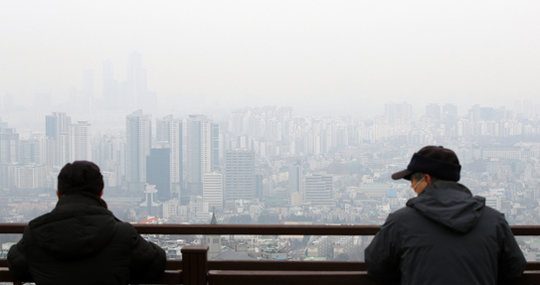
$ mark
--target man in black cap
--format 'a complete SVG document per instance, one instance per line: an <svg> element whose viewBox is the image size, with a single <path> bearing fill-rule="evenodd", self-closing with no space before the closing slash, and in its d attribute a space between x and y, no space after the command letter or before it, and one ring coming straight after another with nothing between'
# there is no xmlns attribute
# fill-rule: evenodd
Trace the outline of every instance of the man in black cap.
<svg viewBox="0 0 540 285"><path fill-rule="evenodd" d="M485 205L485 198L472 195L468 188L459 183L461 166L456 155L452 150L439 146L426 146L414 154L407 168L392 175L393 179L406 179L411 181L411 187L419 195L409 200L405 207L389 215L386 221L365 251L365 261L369 275L382 282L393 284L496 284L508 282L521 276L525 268L526 261L503 215L499 212Z"/></svg>
<svg viewBox="0 0 540 285"><path fill-rule="evenodd" d="M101 198L104 186L103 179L98 166L89 161L75 161L64 166L58 176L57 205L52 211L31 221L26 228L22 239L9 250L8 257L9 269L18 281L33 281L38 284L128 284L129 282L148 283L159 280L164 270L166 258L165 253L160 247L143 239L131 224L119 221L108 209L105 202Z"/></svg>

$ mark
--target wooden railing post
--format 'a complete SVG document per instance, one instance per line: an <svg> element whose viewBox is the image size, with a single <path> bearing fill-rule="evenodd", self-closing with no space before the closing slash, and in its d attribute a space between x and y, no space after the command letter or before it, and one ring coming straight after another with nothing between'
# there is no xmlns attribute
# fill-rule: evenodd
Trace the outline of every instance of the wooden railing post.
<svg viewBox="0 0 540 285"><path fill-rule="evenodd" d="M207 285L207 275L208 269L207 258L208 246L186 246L181 249L182 255L182 276L183 284L188 285Z"/></svg>

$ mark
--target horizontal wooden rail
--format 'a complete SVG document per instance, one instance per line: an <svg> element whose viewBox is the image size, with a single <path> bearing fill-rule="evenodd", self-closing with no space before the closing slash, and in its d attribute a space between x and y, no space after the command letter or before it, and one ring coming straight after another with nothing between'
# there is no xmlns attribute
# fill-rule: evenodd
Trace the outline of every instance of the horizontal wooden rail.
<svg viewBox="0 0 540 285"><path fill-rule="evenodd" d="M223 225L195 224L133 224L140 234L186 235L195 235L199 234L208 235L344 235L342 236L355 235L363 236L375 235L381 227L378 225L251 225L253 224L233 225L229 224ZM540 225L512 225L511 229L514 235L521 236L540 236ZM0 223L0 234L18 234L23 233L26 226L24 223Z"/></svg>

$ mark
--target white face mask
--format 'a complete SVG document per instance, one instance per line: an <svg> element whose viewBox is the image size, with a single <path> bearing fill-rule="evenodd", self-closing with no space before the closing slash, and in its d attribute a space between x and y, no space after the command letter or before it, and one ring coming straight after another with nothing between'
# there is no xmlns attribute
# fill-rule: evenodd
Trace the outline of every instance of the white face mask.
<svg viewBox="0 0 540 285"><path fill-rule="evenodd" d="M411 187L416 194L416 191L417 193L416 188L421 182L423 182L425 177L421 177L423 178L416 182L415 185Z"/></svg>

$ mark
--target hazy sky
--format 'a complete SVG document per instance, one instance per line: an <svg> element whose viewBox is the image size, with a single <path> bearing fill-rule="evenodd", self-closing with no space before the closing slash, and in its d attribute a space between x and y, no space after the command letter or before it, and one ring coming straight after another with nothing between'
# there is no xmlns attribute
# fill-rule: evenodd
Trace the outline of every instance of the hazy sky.
<svg viewBox="0 0 540 285"><path fill-rule="evenodd" d="M360 111L387 101L408 101L414 105L438 102L464 103L468 100L488 104L505 104L517 99L540 97L540 1L457 0L447 1L420 0L346 1L289 0L285 1L155 1L91 1L55 0L41 1L1 0L0 5L0 96L9 93L19 100L33 98L35 93L50 92L55 100L64 99L73 87L81 88L83 70L93 69L97 96L102 96L102 69L104 60L111 60L117 80L125 80L128 56L135 51L139 52L148 71L148 88L158 93L161 110L168 111L179 107L199 109L209 106L235 107L249 105L279 104L319 109Z"/></svg>

